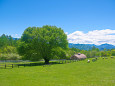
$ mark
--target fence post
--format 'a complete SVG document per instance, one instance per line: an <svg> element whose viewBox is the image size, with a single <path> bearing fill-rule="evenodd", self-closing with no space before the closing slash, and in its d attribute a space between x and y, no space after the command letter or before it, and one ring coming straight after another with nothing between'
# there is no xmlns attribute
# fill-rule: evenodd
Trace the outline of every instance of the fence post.
<svg viewBox="0 0 115 86"><path fill-rule="evenodd" d="M12 63L12 67L13 69L13 65Z"/></svg>
<svg viewBox="0 0 115 86"><path fill-rule="evenodd" d="M6 63L5 65L5 70L6 68Z"/></svg>

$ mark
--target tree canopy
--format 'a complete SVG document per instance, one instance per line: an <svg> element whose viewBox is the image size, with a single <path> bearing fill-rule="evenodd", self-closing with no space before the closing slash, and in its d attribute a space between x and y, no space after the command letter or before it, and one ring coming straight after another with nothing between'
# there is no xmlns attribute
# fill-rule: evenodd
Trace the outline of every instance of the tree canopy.
<svg viewBox="0 0 115 86"><path fill-rule="evenodd" d="M64 50L68 49L68 45L67 36L61 28L57 28L56 26L51 26L45 25L47 26L39 27L28 27L24 32L21 38L21 40L19 44L18 50L19 54L23 56L25 58L23 59L34 60L44 59L46 64L48 64L50 59L53 59L51 58L55 57L56 54L60 54L55 52L57 51L58 53L57 49L58 49L62 50L59 52L63 52L62 55L63 53L62 57L63 55L64 57ZM58 55L56 56L60 56L61 55Z"/></svg>

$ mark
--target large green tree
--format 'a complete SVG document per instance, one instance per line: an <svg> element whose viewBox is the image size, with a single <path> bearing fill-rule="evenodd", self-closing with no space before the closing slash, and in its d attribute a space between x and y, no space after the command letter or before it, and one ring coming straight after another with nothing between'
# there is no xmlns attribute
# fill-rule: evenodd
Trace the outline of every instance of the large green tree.
<svg viewBox="0 0 115 86"><path fill-rule="evenodd" d="M23 58L30 60L35 60L44 59L46 64L48 64L50 59L51 59L57 54L53 51L55 50L56 52L56 50L61 48L61 49L60 53L63 49L64 50L68 49L68 45L67 36L61 28L57 28L56 26L51 26L45 25L47 26L39 27L28 27L24 32L21 38L21 40L19 44L18 50L19 54L23 56ZM56 56L60 56L62 55L58 55Z"/></svg>

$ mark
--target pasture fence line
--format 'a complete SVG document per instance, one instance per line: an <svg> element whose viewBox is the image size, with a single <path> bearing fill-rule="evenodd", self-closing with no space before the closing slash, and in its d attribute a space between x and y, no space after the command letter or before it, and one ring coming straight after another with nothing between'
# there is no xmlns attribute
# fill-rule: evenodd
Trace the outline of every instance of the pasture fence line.
<svg viewBox="0 0 115 86"><path fill-rule="evenodd" d="M17 64L11 63L12 64L8 63L4 63L6 62L2 63L0 61L0 69L12 69L10 68L19 67L17 68L21 67L32 66L34 66L47 65L49 64L35 62L31 63L15 63ZM70 63L78 61L79 60L70 60L63 59L59 60L51 60L50 64L63 64Z"/></svg>

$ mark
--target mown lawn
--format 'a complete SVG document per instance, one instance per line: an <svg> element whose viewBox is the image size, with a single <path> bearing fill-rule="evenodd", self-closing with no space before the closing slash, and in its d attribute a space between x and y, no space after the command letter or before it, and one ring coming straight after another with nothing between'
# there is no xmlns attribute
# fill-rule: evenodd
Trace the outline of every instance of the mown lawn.
<svg viewBox="0 0 115 86"><path fill-rule="evenodd" d="M115 86L115 58L104 59L100 58L95 62L93 62L87 63L87 59L83 61L73 62L74 63L60 64L50 65L42 66L38 66L24 67L9 69L0 69L0 86Z"/></svg>

